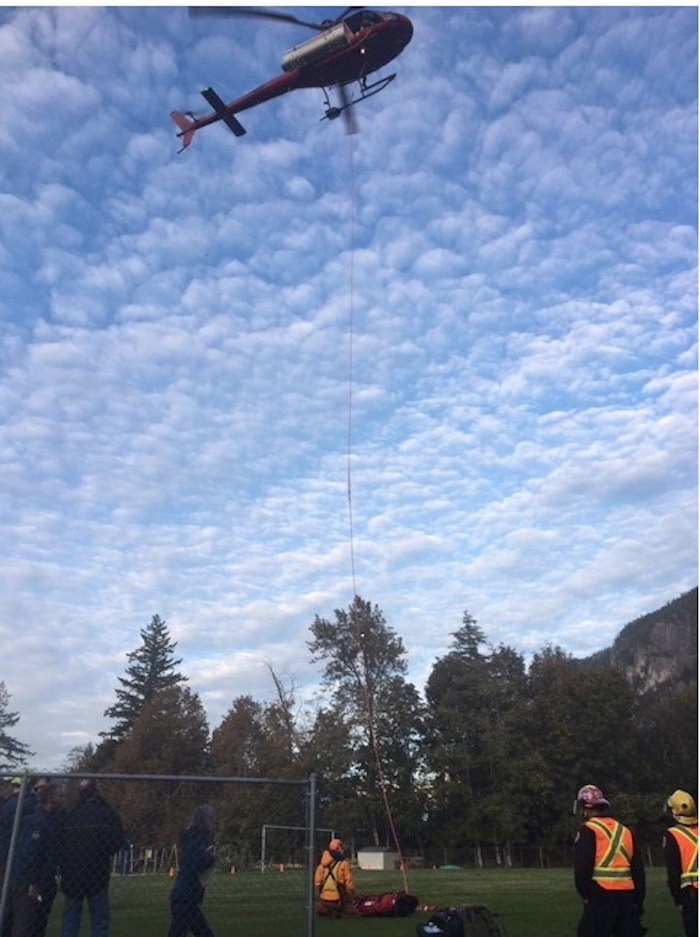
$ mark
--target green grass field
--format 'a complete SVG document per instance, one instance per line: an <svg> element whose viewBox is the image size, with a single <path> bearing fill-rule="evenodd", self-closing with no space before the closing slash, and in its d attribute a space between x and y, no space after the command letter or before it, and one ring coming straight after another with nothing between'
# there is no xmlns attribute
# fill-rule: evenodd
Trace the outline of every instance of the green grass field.
<svg viewBox="0 0 700 937"><path fill-rule="evenodd" d="M507 926L509 937L565 937L574 935L580 909L570 870L508 869L458 870L414 870L408 876L408 890L419 898L420 903L445 907L459 903L485 904L500 913ZM306 917L303 873L297 871L214 875L208 886L204 909L217 937L306 937ZM169 923L168 894L172 883L166 875L131 876L112 878L112 937L166 937ZM429 912L419 912L409 918L367 918L337 921L316 918L315 931L321 937L342 933L342 937L415 937L416 925L428 919ZM682 937L683 930L666 888L665 875L661 868L647 871L648 891L644 921L651 937ZM403 889L401 873L355 872L358 894L366 894ZM59 896L53 910L47 937L58 937L61 900ZM80 936L89 934L86 911Z"/></svg>

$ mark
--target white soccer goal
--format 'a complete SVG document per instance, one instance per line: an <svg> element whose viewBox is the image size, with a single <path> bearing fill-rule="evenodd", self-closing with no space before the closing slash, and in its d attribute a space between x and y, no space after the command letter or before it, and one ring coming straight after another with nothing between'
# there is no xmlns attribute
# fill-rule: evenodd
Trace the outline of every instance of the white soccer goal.
<svg viewBox="0 0 700 937"><path fill-rule="evenodd" d="M70 772L41 775L65 789L67 817L79 808L78 788L81 781L93 778L110 808L122 819L123 837L109 848L118 858L108 862L111 915L116 932L126 932L130 927L141 933L166 933L171 915L169 896L178 870L178 851L182 832L187 829L198 806L206 805L214 809L217 819L214 835L216 861L206 892L206 911L214 923L227 919L234 896L257 891L251 899L253 933L265 933L270 914L285 917L286 933L304 937L314 937L316 901L313 879L319 841L315 828L316 780L313 774L307 778L251 778L193 775L148 775ZM263 868L269 861L264 843L267 830L281 829L274 847L293 873L280 876L273 890L251 871L256 850L256 831L262 818L285 820L290 825L270 824L263 831ZM26 832L21 823L25 798L31 795L31 777L27 771L22 777L14 811L6 867L0 871L0 921L5 915L15 862ZM73 838L75 875L91 861L89 854L90 839L78 826L65 828L77 830ZM57 932L65 900L60 891L48 910L50 932ZM259 811L255 820L249 823L250 838L241 832L235 820L244 809ZM140 917L150 922L142 927Z"/></svg>
<svg viewBox="0 0 700 937"><path fill-rule="evenodd" d="M261 855L260 870L264 873L269 863L268 857L267 834L268 830L276 830L295 831L303 833L307 832L307 828L302 826L292 826L273 824L263 824L261 832ZM335 837L335 829L316 828L315 833L329 833L329 840Z"/></svg>

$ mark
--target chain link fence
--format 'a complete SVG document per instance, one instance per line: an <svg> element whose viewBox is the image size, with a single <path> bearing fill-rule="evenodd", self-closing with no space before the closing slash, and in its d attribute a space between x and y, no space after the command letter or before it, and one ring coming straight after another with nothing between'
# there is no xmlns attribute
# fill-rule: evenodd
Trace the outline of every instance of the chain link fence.
<svg viewBox="0 0 700 937"><path fill-rule="evenodd" d="M192 916L204 915L214 933L260 934L274 931L280 937L313 937L315 901L313 873L317 859L328 838L328 830L315 830L316 777L295 779L94 774L50 775L19 777L0 807L0 911L3 937L55 937L90 933L89 922L108 922L112 937L184 934Z"/></svg>

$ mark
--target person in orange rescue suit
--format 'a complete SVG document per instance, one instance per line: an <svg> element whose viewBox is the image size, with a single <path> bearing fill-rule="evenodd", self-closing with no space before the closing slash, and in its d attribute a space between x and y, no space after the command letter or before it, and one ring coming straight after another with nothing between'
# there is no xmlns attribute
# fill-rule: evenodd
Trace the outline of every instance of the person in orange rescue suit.
<svg viewBox="0 0 700 937"><path fill-rule="evenodd" d="M344 915L352 915L356 910L354 903L356 895L354 882L349 862L346 857L342 841L338 839L332 839L323 853L319 864L316 869L314 881L319 897L319 914L337 917Z"/></svg>
<svg viewBox="0 0 700 937"><path fill-rule="evenodd" d="M686 937L695 937L698 933L698 814L695 800L690 794L682 790L677 790L667 799L667 806L671 813L675 822L666 832L663 839L663 845L667 874L668 887L675 905L681 913Z"/></svg>
<svg viewBox="0 0 700 937"><path fill-rule="evenodd" d="M574 807L575 813L582 812L584 821L576 836L573 849L575 886L584 903L577 929L577 937L641 937L646 931L641 922L645 897L645 869L631 830L612 817L609 802L598 787L588 784L578 791Z"/></svg>

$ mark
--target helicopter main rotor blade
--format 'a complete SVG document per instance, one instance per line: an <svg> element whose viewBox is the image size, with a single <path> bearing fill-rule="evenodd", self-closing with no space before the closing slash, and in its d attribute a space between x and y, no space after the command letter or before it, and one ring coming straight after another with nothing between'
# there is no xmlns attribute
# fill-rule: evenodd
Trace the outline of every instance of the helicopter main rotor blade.
<svg viewBox="0 0 700 937"><path fill-rule="evenodd" d="M270 10L245 7L209 6L195 6L188 9L191 17L210 17L214 16L225 17L243 16L244 17L270 19L306 27L320 32L324 27L320 24L304 21L292 15Z"/></svg>
<svg viewBox="0 0 700 937"><path fill-rule="evenodd" d="M349 14L354 11L364 9L360 6L355 5L353 6L349 6L332 22L336 23L341 22Z"/></svg>

